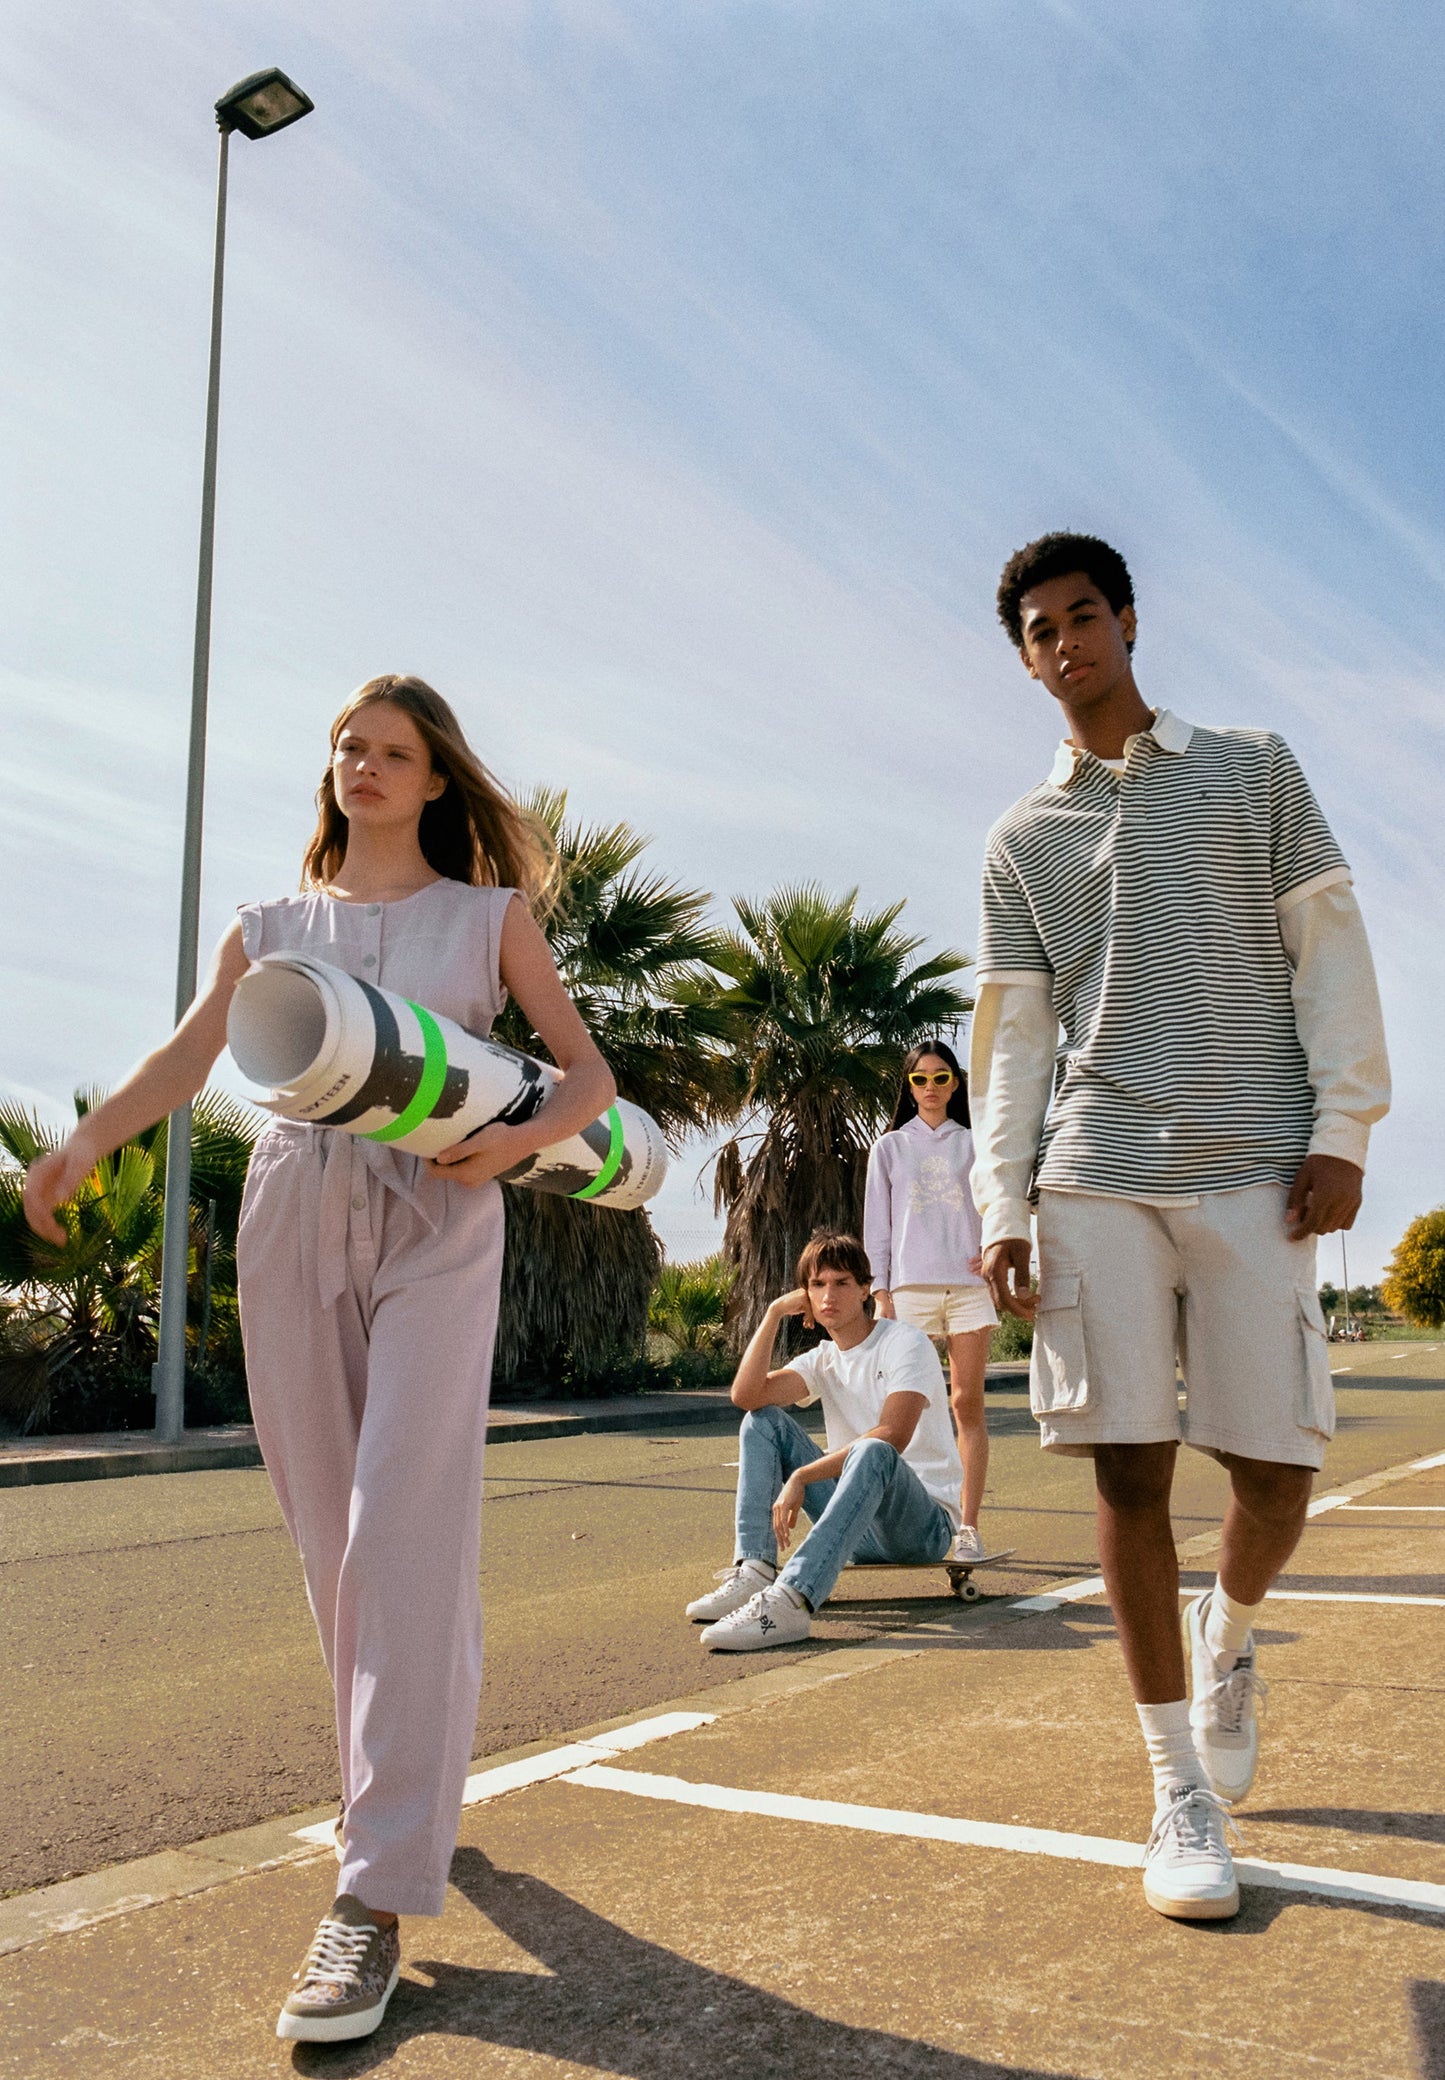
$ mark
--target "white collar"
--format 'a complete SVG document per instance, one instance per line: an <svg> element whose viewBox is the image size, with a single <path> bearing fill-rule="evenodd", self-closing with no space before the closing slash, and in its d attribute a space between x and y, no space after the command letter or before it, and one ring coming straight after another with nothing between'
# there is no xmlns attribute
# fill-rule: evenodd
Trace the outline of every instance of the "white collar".
<svg viewBox="0 0 1445 2080"><path fill-rule="evenodd" d="M1134 734L1125 741L1124 752L1126 760L1135 744L1147 735L1161 750L1174 755L1182 754L1187 748L1194 732L1192 726L1167 709L1159 709L1155 714L1153 722L1147 730ZM1080 760L1086 754L1066 738L1059 745L1048 778L1051 786L1063 788L1073 776Z"/></svg>

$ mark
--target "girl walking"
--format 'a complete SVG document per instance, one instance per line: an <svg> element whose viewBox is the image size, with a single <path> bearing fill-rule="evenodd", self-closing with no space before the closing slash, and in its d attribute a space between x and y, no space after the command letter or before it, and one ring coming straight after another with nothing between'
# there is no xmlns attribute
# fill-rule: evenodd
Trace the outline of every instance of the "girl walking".
<svg viewBox="0 0 1445 2080"><path fill-rule="evenodd" d="M985 1371L991 1331L999 1319L977 1268L982 1233L970 1186L974 1150L964 1078L952 1048L931 1038L909 1052L891 1125L870 1151L865 1198L865 1249L873 1270L875 1310L882 1316L910 1323L947 1342L951 1404L964 1472L959 1529L951 1558L977 1561L984 1554L977 1527L989 1457L984 1398Z"/></svg>
<svg viewBox="0 0 1445 2080"><path fill-rule="evenodd" d="M537 918L553 888L556 855L471 751L449 706L421 680L387 674L366 683L336 718L300 895L245 906L221 940L203 988L172 1037L27 1175L26 1214L42 1237L64 1239L55 1212L106 1154L196 1096L225 1043L230 996L254 958L300 950L419 1002L485 1037L510 992L546 1044L564 1077L525 1125L493 1124L429 1162L341 1131L275 1121L259 1137L248 1174L237 1245L243 1333L255 1425L283 1515L297 1545L334 1692L343 1795L338 1889L276 2024L279 2036L321 2042L366 2036L379 2025L399 1971L398 1915L441 1913L475 1730L481 1673L479 1557L482 1462L504 1239L499 1173L590 1123L613 1101L614 1081L563 989Z"/></svg>

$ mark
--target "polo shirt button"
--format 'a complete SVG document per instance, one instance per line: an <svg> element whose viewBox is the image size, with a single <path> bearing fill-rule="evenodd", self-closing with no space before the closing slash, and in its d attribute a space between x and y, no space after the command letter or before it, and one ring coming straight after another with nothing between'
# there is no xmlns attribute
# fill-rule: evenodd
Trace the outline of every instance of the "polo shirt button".
<svg viewBox="0 0 1445 2080"><path fill-rule="evenodd" d="M366 1204L366 1200L364 1196L355 1196L351 1202L354 1210L361 1211L365 1209Z"/></svg>
<svg viewBox="0 0 1445 2080"><path fill-rule="evenodd" d="M367 914L371 916L376 916L380 914L381 908L381 904L372 904L368 906Z"/></svg>
<svg viewBox="0 0 1445 2080"><path fill-rule="evenodd" d="M376 966L376 957L373 955L367 955L363 961L363 966L367 968L372 968Z"/></svg>

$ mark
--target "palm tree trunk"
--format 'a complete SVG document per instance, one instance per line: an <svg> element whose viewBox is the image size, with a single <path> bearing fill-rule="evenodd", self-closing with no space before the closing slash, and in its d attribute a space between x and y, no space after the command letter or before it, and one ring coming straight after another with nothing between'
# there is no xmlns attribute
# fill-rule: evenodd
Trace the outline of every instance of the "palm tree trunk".
<svg viewBox="0 0 1445 2080"><path fill-rule="evenodd" d="M648 1303L662 1259L661 1245L644 1210L621 1212L505 1185L506 1237L494 1379L499 1389L536 1395L608 1391L627 1384L645 1359Z"/></svg>

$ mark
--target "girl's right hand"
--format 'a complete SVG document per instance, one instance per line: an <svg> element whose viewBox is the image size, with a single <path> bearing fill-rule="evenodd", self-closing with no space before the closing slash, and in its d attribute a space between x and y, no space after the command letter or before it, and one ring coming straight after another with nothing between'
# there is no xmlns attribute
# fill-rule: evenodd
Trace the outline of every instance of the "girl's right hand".
<svg viewBox="0 0 1445 2080"><path fill-rule="evenodd" d="M77 1145L79 1137L73 1136L59 1149L35 1160L27 1169L23 1199L24 1212L29 1225L39 1237L62 1246L68 1238L56 1216L56 1209L72 1197L94 1168L96 1159L83 1145Z"/></svg>
<svg viewBox="0 0 1445 2080"><path fill-rule="evenodd" d="M891 1292L874 1289L873 1296L876 1317L891 1320L897 1319Z"/></svg>

